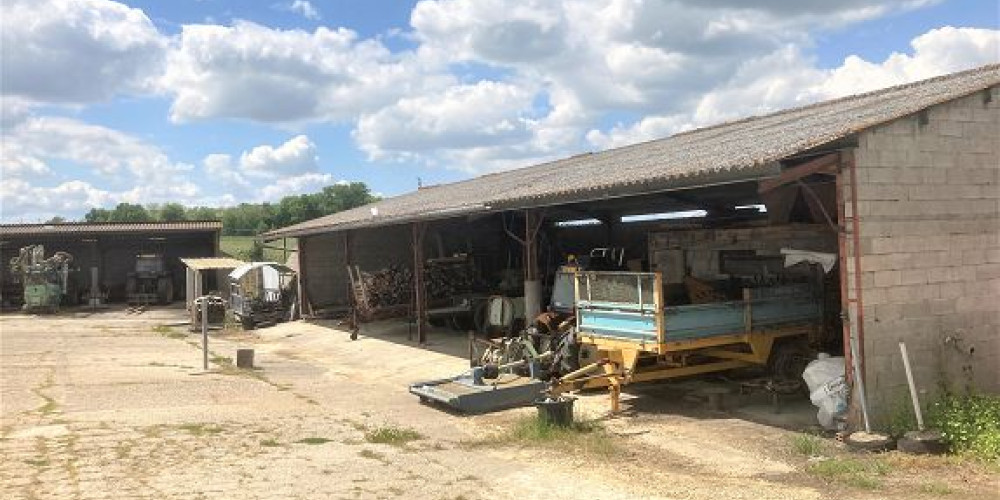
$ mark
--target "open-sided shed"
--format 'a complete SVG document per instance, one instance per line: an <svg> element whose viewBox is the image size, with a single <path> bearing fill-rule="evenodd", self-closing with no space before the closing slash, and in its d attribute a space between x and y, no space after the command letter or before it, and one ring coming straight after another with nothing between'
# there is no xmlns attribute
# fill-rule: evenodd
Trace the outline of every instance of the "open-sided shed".
<svg viewBox="0 0 1000 500"><path fill-rule="evenodd" d="M167 272L171 275L174 290L185 290L182 257L213 257L218 254L221 225L220 221L184 221L180 222L119 223L0 224L0 261L4 264L0 270L4 304L17 304L19 286L5 264L25 245L43 244L47 255L59 251L67 252L74 256L68 299L75 303L84 303L92 296L106 296L110 302L125 301L128 275L134 271L138 254L162 254ZM175 299L182 295L175 292Z"/></svg>
<svg viewBox="0 0 1000 500"><path fill-rule="evenodd" d="M700 129L652 141L432 187L267 233L264 238L298 237L303 312L350 304L349 266L368 268L390 264L406 265L413 271L413 301L418 341L423 342L427 299L423 273L425 257L492 250L498 266L520 269L528 310L541 306L537 288L552 260L545 252L576 253L600 244L630 247L639 269L664 271L678 262L720 275L726 265L737 266L767 232L778 241L796 241L799 249L837 254L832 306L843 320L840 347L848 358L846 339L853 336L860 341L860 362L874 401L886 404L905 383L896 342L906 340L917 367L917 386L931 391L941 383L960 383L993 392L1000 387L1000 266L1000 65L991 65L937 78ZM687 262L675 249L696 247L711 237L714 251L692 256L703 262ZM795 223L808 223L827 231L814 239L797 240ZM673 220L663 214L698 210L698 218ZM766 215L745 207L766 205Z"/></svg>

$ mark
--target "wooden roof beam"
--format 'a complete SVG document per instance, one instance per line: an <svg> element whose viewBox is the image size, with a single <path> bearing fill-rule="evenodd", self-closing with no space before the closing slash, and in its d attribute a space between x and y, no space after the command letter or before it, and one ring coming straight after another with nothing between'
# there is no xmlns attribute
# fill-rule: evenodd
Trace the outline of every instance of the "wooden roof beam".
<svg viewBox="0 0 1000 500"><path fill-rule="evenodd" d="M763 194L781 186L798 181L803 178L813 174L836 174L840 161L840 154L837 152L827 154L806 162L800 165L785 170L776 177L769 179L763 180L759 182L758 193Z"/></svg>

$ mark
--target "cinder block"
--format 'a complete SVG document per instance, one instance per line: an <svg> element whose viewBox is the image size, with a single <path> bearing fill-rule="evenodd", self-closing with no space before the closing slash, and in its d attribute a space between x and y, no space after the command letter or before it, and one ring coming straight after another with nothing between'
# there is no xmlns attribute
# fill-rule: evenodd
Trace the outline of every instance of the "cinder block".
<svg viewBox="0 0 1000 500"><path fill-rule="evenodd" d="M899 280L899 284L904 285L920 285L927 284L928 282L927 272L923 269L910 269L908 270L904 270L900 272Z"/></svg>
<svg viewBox="0 0 1000 500"><path fill-rule="evenodd" d="M874 286L879 288L894 287L901 284L901 271L890 270L888 271L878 271L873 273L873 278Z"/></svg>

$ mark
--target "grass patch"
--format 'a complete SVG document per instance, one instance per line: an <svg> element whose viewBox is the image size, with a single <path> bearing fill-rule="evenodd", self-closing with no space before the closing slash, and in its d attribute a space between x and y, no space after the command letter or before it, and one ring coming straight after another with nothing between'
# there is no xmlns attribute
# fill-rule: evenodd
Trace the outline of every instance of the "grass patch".
<svg viewBox="0 0 1000 500"><path fill-rule="evenodd" d="M327 438L321 437L308 437L297 440L296 443L314 445L318 445L327 443L333 441Z"/></svg>
<svg viewBox="0 0 1000 500"><path fill-rule="evenodd" d="M622 449L612 434L608 433L599 423L591 421L578 421L567 427L553 425L534 416L522 418L509 427L496 434L468 444L475 446L532 446L549 448L565 452L590 454L605 457L613 456L621 453Z"/></svg>
<svg viewBox="0 0 1000 500"><path fill-rule="evenodd" d="M157 325L152 328L153 332L168 338L175 339L179 339L186 338L188 335L182 332L176 331L171 327L166 325Z"/></svg>
<svg viewBox="0 0 1000 500"><path fill-rule="evenodd" d="M930 482L921 484L918 489L923 493L941 496L952 494L954 492L950 486L944 483L938 482Z"/></svg>
<svg viewBox="0 0 1000 500"><path fill-rule="evenodd" d="M270 438L269 439L265 439L260 441L260 445L266 447L276 447L280 445L280 444L276 439Z"/></svg>
<svg viewBox="0 0 1000 500"><path fill-rule="evenodd" d="M45 380L38 386L31 389L33 393L44 401L44 402L36 411L43 416L48 416L59 411L59 406L54 398L42 392L54 387L54 372L50 370L47 374Z"/></svg>
<svg viewBox="0 0 1000 500"><path fill-rule="evenodd" d="M47 466L51 463L47 458L40 458L38 459L27 459L23 461L27 464L38 467L42 467Z"/></svg>
<svg viewBox="0 0 1000 500"><path fill-rule="evenodd" d="M882 486L882 478L890 472L891 468L888 464L877 458L832 458L810 464L806 470L811 474L828 480L863 489L876 489Z"/></svg>
<svg viewBox="0 0 1000 500"><path fill-rule="evenodd" d="M372 450L366 449L362 449L358 454L363 458L375 460L385 463L387 462L383 454L377 452Z"/></svg>
<svg viewBox="0 0 1000 500"><path fill-rule="evenodd" d="M186 431L195 436L215 435L223 432L222 428L218 426L203 424L182 424L177 427L178 429Z"/></svg>
<svg viewBox="0 0 1000 500"><path fill-rule="evenodd" d="M813 435L805 434L797 434L790 437L789 440L792 447L797 453L809 457L822 456L826 449L826 442L821 438Z"/></svg>
<svg viewBox="0 0 1000 500"><path fill-rule="evenodd" d="M387 426L367 430L365 433L365 440L370 443L381 444L386 444L396 446L402 446L412 441L420 440L424 437L416 431L411 429Z"/></svg>

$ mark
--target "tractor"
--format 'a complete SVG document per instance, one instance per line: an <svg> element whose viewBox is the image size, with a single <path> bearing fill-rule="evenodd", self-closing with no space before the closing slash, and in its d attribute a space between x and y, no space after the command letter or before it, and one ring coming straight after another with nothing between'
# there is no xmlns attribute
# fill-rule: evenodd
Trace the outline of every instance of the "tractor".
<svg viewBox="0 0 1000 500"><path fill-rule="evenodd" d="M135 269L127 275L126 292L128 303L133 305L168 304L173 301L173 284L172 275L166 267L165 257L161 254L141 254L136 256Z"/></svg>

